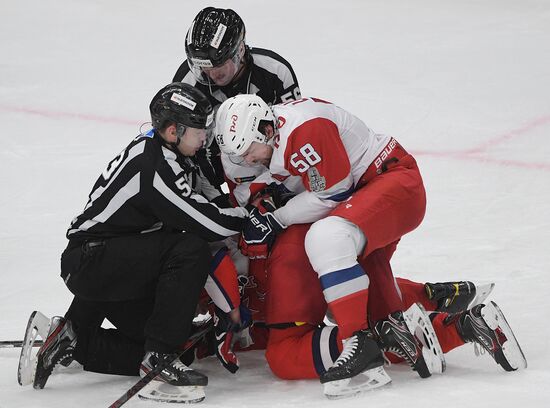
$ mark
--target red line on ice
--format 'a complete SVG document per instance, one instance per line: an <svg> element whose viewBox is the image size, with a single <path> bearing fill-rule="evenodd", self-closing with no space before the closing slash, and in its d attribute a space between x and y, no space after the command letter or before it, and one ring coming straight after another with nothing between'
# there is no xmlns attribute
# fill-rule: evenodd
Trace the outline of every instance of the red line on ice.
<svg viewBox="0 0 550 408"><path fill-rule="evenodd" d="M64 112L30 108L0 105L0 110L11 112L42 116L54 119L72 119L114 124L131 125L139 125L141 122L137 120L131 120L123 118L113 117L108 117L96 115L77 113Z"/></svg>
<svg viewBox="0 0 550 408"><path fill-rule="evenodd" d="M550 171L550 163L537 163L503 159L495 159L477 156L479 153L483 153L488 147L525 134L533 129L550 123L550 114L533 120L518 128L514 129L492 138L482 143L475 147L461 151L413 151L413 155L422 156L447 157L459 160L465 160L491 163L499 165L526 168L546 171ZM54 119L72 119L126 125L139 125L142 121L113 117L107 117L96 115L29 108L0 105L0 110L42 116Z"/></svg>
<svg viewBox="0 0 550 408"><path fill-rule="evenodd" d="M550 115L534 119L522 126L504 133L496 136L472 148L460 151L412 151L413 154L419 156L430 156L442 158L447 157L459 160L465 160L490 163L505 166L510 166L531 169L546 171L550 171L550 163L538 162L532 162L504 159L497 159L481 156L479 155L485 152L488 148L516 137L521 136L538 127L546 125L550 122Z"/></svg>

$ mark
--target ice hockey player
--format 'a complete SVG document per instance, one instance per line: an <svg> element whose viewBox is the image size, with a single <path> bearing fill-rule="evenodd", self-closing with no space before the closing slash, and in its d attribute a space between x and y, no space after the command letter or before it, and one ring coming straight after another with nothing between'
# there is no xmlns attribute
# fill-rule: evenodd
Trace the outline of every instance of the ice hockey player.
<svg viewBox="0 0 550 408"><path fill-rule="evenodd" d="M422 378L430 375L418 343L406 328L402 313L403 308L388 260L401 237L418 226L425 213L425 191L415 160L391 137L374 133L357 118L337 106L318 99L306 98L271 108L255 95L239 95L224 102L217 113L216 136L221 149L226 154L240 157L249 165L264 164L274 180L281 181L293 176L302 180L302 191L272 213L253 210L243 232L244 251L251 253L266 253L277 233L294 224L313 222L306 235L305 246L309 260L319 277L325 298L347 344L342 354L348 357L345 367L354 364L358 355L365 356L362 350L374 342L368 329L367 313L356 313L367 309L366 292L370 285L371 291L368 317L373 322L377 336L383 339L385 350L398 350ZM367 275L357 258L369 258L371 265ZM364 366L369 365L369 357L364 356Z"/></svg>
<svg viewBox="0 0 550 408"><path fill-rule="evenodd" d="M183 364L175 357L178 349L190 335L200 292L204 286L213 261L208 242L218 241L239 233L248 212L242 208L221 209L193 190L193 166L189 159L204 145L208 129L213 121L212 106L204 94L190 85L177 82L165 86L152 99L150 106L153 129L136 137L125 149L110 162L95 183L83 212L73 220L67 232L68 245L61 257L61 276L75 298L63 318L54 318L44 345L38 352L36 369L31 379L35 389L43 388L56 364L68 364L74 359L83 365L84 370L102 373L129 375L145 374L159 364L166 364L166 369L152 382L163 387L162 395L168 394L177 401L179 394L178 387L193 387L192 400L203 399L207 377ZM103 319L108 319L116 329L100 328ZM154 398L155 392L140 396Z"/></svg>
<svg viewBox="0 0 550 408"><path fill-rule="evenodd" d="M280 378L289 379L322 378L325 383L325 393L330 398L343 397L382 385L379 380L390 380L379 370L374 372L377 382L360 382L356 377L350 385L348 377L332 384L326 374L337 360L342 349L342 337L337 326L323 324L328 309L318 277L308 260L304 245L304 240L310 225L291 225L277 237L268 258L268 293L265 306L266 323L270 329L266 353L266 358L273 372ZM403 302L407 327L423 341L422 351L431 372L443 372L446 364L439 353L445 353L468 342L472 342L481 347L506 371L525 368L527 363L513 332L497 305L492 302L482 304L495 284L477 285L466 281L422 284L405 279L396 278ZM422 308L430 312L434 333L430 329L430 324L426 320ZM395 363L401 360L385 352L385 358ZM370 265L362 260L362 264L367 272ZM419 311L415 306L416 302L423 306ZM436 347L439 340L441 351Z"/></svg>
<svg viewBox="0 0 550 408"><path fill-rule="evenodd" d="M178 69L173 80L191 84L206 94L215 110L226 98L245 93L255 93L270 105L294 100L300 98L300 91L296 75L290 63L278 54L270 50L247 46L245 39L246 30L243 20L234 10L210 7L206 7L198 13L189 27L185 40L185 50L187 58ZM219 149L215 141L209 139L208 148L197 153L196 159L204 175L221 196L220 185L224 183L224 175L219 156Z"/></svg>
<svg viewBox="0 0 550 408"><path fill-rule="evenodd" d="M313 222L305 237L305 248L309 260L317 273L327 304L338 325L341 338L346 339L340 358L325 374L321 382L337 384L345 377L366 371L379 374L382 363L375 339L381 347L402 357L423 377L431 375L422 355L420 343L407 329L402 314L403 304L395 284L389 261L401 236L414 229L423 219L425 208L425 192L415 160L391 137L374 133L354 116L330 103L314 98L307 98L270 108L259 98L253 95L241 95L225 101L218 111L216 137L223 153L252 166L262 165L269 168L268 181L284 182L293 178L301 179L301 190L282 207L270 212L252 211L243 233L243 250L251 256L266 256L277 234L290 225ZM367 288L370 289L368 313L357 313L357 309L367 311Z"/></svg>

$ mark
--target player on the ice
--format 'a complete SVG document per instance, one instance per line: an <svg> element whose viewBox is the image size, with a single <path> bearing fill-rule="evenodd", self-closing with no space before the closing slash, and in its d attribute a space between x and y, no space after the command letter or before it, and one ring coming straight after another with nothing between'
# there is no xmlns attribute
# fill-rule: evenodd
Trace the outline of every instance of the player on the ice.
<svg viewBox="0 0 550 408"><path fill-rule="evenodd" d="M278 236L269 255L267 272L268 280L265 310L266 322L270 329L266 358L273 372L279 377L285 379L317 378L324 375L337 359L342 348L342 337L337 326L323 324L325 314L329 312L317 274L310 265L304 246L304 240L309 224L292 225ZM481 304L492 289L493 284L477 286L470 282L420 283L397 277L405 311L418 302L430 313L431 320L442 350L445 353L468 342L474 342L484 348L493 359L507 371L526 367L526 361L511 329L496 305L491 302L485 305ZM340 386L336 391L329 389L333 396L346 396L359 391ZM409 328L422 313L413 309L405 313ZM437 369L437 359L432 359L429 370ZM423 349L423 353L432 353L435 349ZM387 353L392 362L400 361ZM364 263L365 269L369 267L369 263Z"/></svg>
<svg viewBox="0 0 550 408"><path fill-rule="evenodd" d="M389 259L401 237L418 226L425 213L425 191L415 160L391 137L374 133L357 118L334 105L318 99L305 98L270 108L256 95L239 95L224 102L217 112L216 136L222 151L252 165L262 164L269 168L271 178L280 182L291 177L301 178L302 183L298 194L272 213L264 213L253 209L243 231L244 250L254 254L266 254L276 235L290 225L313 222L306 236L305 245L309 260L319 277L325 298L346 342L342 355L347 360L338 362L325 374L326 378L357 363L356 359L361 358L362 371L375 359L380 366L379 354L365 355L362 350L374 343L373 335L368 329L368 319L376 323L376 336L383 338L384 348L400 353L422 378L430 375L417 341L406 329L402 314L403 307L389 264ZM367 275L357 258L369 258L371 265ZM368 314L365 294L370 284L371 290Z"/></svg>
<svg viewBox="0 0 550 408"><path fill-rule="evenodd" d="M221 209L193 190L193 163L189 160L205 143L208 129L213 121L212 107L205 95L192 86L178 82L165 86L152 99L150 106L153 129L136 137L121 153L110 162L93 187L84 211L73 220L67 232L69 243L61 258L61 276L75 297L64 318L54 318L44 345L38 351L36 368L29 378L37 389L43 388L56 364L69 364L73 359L84 365L84 370L104 373L130 375L145 374L161 362L169 364L153 383L163 382L174 387L165 388L162 394L170 394L177 400L180 386L193 387L192 399L203 399L207 377L183 365L175 356L190 334L200 292L204 286L213 261L208 242L221 240L239 233L247 212L244 208ZM104 329L99 326L107 318L117 329ZM156 398L154 394L143 392L142 396Z"/></svg>
<svg viewBox="0 0 550 408"><path fill-rule="evenodd" d="M422 180L414 159L391 137L374 133L357 118L337 106L315 98L306 98L271 108L255 95L240 95L224 102L217 113L216 137L222 151L228 155L230 160L250 166L264 166L270 169L262 181L287 183L294 178L302 182L294 184L297 195L275 211L263 213L254 208L243 232L242 249L251 256L266 256L277 235L290 225L313 222L304 239L308 258L317 273L329 309L338 324L341 338L346 339L340 358L321 378L326 387L337 388L342 380L366 370L374 375L379 375L382 361L376 342L385 350L403 357L423 378L430 375L417 340L407 329L402 315L403 305L390 268L389 261L402 235L416 228L424 216L425 196ZM297 255L292 252L284 252L287 260ZM367 315L367 287L370 291ZM260 184L261 175L253 182ZM373 330L367 329L369 319Z"/></svg>

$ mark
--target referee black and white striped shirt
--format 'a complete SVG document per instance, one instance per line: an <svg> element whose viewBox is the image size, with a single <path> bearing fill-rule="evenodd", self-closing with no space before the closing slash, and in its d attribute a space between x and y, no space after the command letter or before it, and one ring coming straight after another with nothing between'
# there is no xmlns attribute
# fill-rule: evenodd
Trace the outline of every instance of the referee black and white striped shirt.
<svg viewBox="0 0 550 408"><path fill-rule="evenodd" d="M173 82L184 82L196 87L208 97L214 109L226 100L239 94L257 94L269 105L273 105L299 99L301 95L297 78L293 69L289 62L275 52L260 48L251 48L247 46L244 58L246 64L243 74L235 81L223 87L218 86L213 83L207 85L199 83L190 70L187 60L182 63L173 78ZM199 151L195 158L208 182L217 188L224 183L223 169L219 155L219 148L214 140L209 149Z"/></svg>
<svg viewBox="0 0 550 408"><path fill-rule="evenodd" d="M228 99L239 94L258 94L267 104L272 105L299 99L301 95L296 75L290 63L278 54L272 51L260 48L252 48L246 47L245 58L245 70L239 79L225 86L221 87L214 84L207 85L199 83L191 71L186 59L181 65L173 78L173 82L184 82L196 87L207 95L214 108Z"/></svg>
<svg viewBox="0 0 550 408"><path fill-rule="evenodd" d="M116 157L111 161L96 182L90 195L84 211L73 220L67 232L67 237L74 241L129 235L156 231L162 228L194 233L205 240L210 242L224 239L240 232L247 211L242 208L221 209L194 191L192 187L193 169L189 159L165 147L160 136L152 130L146 134L139 135Z"/></svg>

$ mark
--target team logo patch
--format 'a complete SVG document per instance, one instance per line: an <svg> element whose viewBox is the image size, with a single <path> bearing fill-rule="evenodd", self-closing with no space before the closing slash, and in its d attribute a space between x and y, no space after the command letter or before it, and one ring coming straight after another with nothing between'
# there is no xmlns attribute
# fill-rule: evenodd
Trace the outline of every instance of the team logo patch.
<svg viewBox="0 0 550 408"><path fill-rule="evenodd" d="M324 191L326 188L326 181L325 177L321 176L319 172L316 168L317 167L312 166L307 170L307 174L309 179L310 190L313 192L317 192Z"/></svg>
<svg viewBox="0 0 550 408"><path fill-rule="evenodd" d="M187 108L191 110L194 110L196 106L196 102L193 101L181 95L174 93L173 93L170 99L172 101Z"/></svg>

